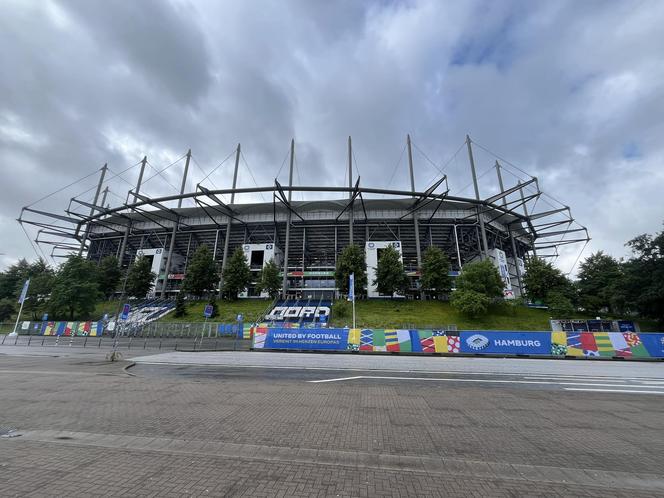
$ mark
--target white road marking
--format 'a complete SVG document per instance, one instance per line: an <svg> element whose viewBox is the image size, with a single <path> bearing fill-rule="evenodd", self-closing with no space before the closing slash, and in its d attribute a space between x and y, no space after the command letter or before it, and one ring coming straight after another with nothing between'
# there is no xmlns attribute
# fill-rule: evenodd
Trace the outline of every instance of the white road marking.
<svg viewBox="0 0 664 498"><path fill-rule="evenodd" d="M307 381L307 382L312 383L321 383L332 382L343 381L359 379L363 378L367 378L369 377L361 376L356 376L352 377L347 377L341 378L327 379L311 381Z"/></svg>
<svg viewBox="0 0 664 498"><path fill-rule="evenodd" d="M628 381L622 378L590 378L581 376L567 377L558 377L554 376L548 377L534 377L528 376L526 377L521 377L525 380L546 381L573 381L596 382L617 382L624 383Z"/></svg>
<svg viewBox="0 0 664 498"><path fill-rule="evenodd" d="M577 388L563 388L567 391L572 391L595 392L619 393L646 394L655 394L664 395L664 391L651 391L616 389L599 389ZM636 387L641 387L640 385Z"/></svg>
<svg viewBox="0 0 664 498"><path fill-rule="evenodd" d="M427 381L456 382L490 383L511 384L527 384L544 385L567 386L581 386L604 387L618 387L623 388L632 386L628 384L612 384L608 383L604 384L599 383L577 382L559 382L528 380L485 379L444 378L434 377L411 377L389 376L355 376L351 377L347 377L306 381L312 383L322 383L347 381L361 379L396 380ZM662 387L660 386L633 385L633 387L658 389Z"/></svg>
<svg viewBox="0 0 664 498"><path fill-rule="evenodd" d="M29 374L34 375L54 375L65 376L71 374L76 374L90 376L100 376L98 375L106 376L111 375L118 372L110 372L106 373L100 372L74 371L76 370L45 371L41 370L24 370L19 367L15 370L0 370L0 374L17 375Z"/></svg>
<svg viewBox="0 0 664 498"><path fill-rule="evenodd" d="M664 383L664 380L657 377L618 377L606 375L597 375L587 376L582 374L572 375L562 374L564 375L549 375L527 374L522 377L525 379L552 379L569 380L574 379L589 380L597 380L624 381L631 380L641 382L660 382Z"/></svg>

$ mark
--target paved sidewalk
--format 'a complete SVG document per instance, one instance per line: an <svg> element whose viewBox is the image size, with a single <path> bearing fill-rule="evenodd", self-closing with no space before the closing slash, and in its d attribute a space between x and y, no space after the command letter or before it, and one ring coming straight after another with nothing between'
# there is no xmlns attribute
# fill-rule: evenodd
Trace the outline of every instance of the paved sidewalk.
<svg viewBox="0 0 664 498"><path fill-rule="evenodd" d="M637 362L574 360L564 360L505 358L441 357L396 355L291 353L281 352L200 352L196 353L178 352L170 352L146 357L140 354L126 356L129 360L142 363L184 365L199 365L239 367L306 369L355 370L376 370L406 372L441 372L511 374L541 374L607 376L619 375L633 377L664 378L664 362Z"/></svg>
<svg viewBox="0 0 664 498"><path fill-rule="evenodd" d="M308 383L291 370L244 368L216 368L216 375L200 375L191 366L138 364L130 377L122 369L127 363L110 363L86 356L52 357L13 357L0 355L0 427L14 427L21 436L0 440L0 496L185 496L518 496L610 496L639 497L664 495L664 437L661 430L664 406L659 397L540 391L474 384L390 383Z"/></svg>

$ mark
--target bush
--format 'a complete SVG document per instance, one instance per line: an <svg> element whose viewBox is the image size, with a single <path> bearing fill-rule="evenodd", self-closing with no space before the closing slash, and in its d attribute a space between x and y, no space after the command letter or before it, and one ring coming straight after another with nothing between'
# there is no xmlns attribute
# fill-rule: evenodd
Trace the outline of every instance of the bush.
<svg viewBox="0 0 664 498"><path fill-rule="evenodd" d="M15 307L14 300L9 298L0 300L0 323L9 319L13 315L15 311Z"/></svg>
<svg viewBox="0 0 664 498"><path fill-rule="evenodd" d="M187 310L183 291L180 291L177 296L175 306L174 316L178 318L187 315Z"/></svg>
<svg viewBox="0 0 664 498"><path fill-rule="evenodd" d="M546 302L552 315L562 318L571 316L575 311L570 299L565 296L562 292L552 291L547 296Z"/></svg>
<svg viewBox="0 0 664 498"><path fill-rule="evenodd" d="M352 313L352 306L350 302L343 300L336 300L332 308L332 311L336 317L344 319L351 317Z"/></svg>
<svg viewBox="0 0 664 498"><path fill-rule="evenodd" d="M458 291L472 291L476 293L480 293L490 299L502 299L504 284L496 267L488 260L471 263L464 265L461 273L456 281L456 287Z"/></svg>
<svg viewBox="0 0 664 498"><path fill-rule="evenodd" d="M463 314L472 317L476 317L487 312L491 301L492 300L482 293L471 290L458 290L453 293L451 302L453 307Z"/></svg>

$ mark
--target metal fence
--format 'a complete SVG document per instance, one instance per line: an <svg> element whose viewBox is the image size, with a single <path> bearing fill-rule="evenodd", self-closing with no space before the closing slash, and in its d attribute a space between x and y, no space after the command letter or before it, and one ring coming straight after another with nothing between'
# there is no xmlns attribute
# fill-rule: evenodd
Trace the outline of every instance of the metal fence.
<svg viewBox="0 0 664 498"><path fill-rule="evenodd" d="M180 337L205 336L205 337L241 335L238 324L227 324L216 322L193 322L189 323L167 322L118 322L119 335L124 336L147 337ZM16 330L19 335L31 336L36 335L43 335L47 325L55 322L30 321L20 323ZM10 334L14 329L14 323L0 323L0 334ZM80 336L86 335L76 332L78 323L85 322L67 322L70 326L73 335ZM115 330L110 330L106 324L103 330L103 336L115 335ZM91 322L96 326L97 322ZM93 333L88 335L96 335Z"/></svg>
<svg viewBox="0 0 664 498"><path fill-rule="evenodd" d="M16 335L10 335L14 328L14 324L0 324L0 346L44 346L98 348L178 350L187 351L210 350L250 350L251 341L243 338L242 332L238 332L238 324L223 324L210 322L180 323L168 323L154 322L141 324L140 328L133 324L120 325L117 331L104 330L103 335L44 335L44 322L30 322L30 326L26 328L19 326Z"/></svg>

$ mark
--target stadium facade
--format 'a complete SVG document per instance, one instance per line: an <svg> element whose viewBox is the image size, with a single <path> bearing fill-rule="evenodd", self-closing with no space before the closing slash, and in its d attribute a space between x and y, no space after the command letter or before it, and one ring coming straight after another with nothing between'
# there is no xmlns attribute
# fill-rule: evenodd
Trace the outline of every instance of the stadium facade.
<svg viewBox="0 0 664 498"><path fill-rule="evenodd" d="M140 192L147 159L141 160L137 184L128 194L126 202L116 206L107 205L104 190L106 167L102 168L94 199L90 203L74 198L67 209L60 213L25 207L18 222L38 228L36 243L51 246L51 256L76 251L97 262L107 255L117 256L124 268L140 255L150 258L155 275L154 294L160 297L171 297L178 292L192 255L198 246L207 244L222 268L236 247L242 248L255 280L264 264L272 258L282 268L283 298L328 299L338 294L334 278L337 259L344 247L351 243L364 247L369 278L367 297L379 297L372 278L381 250L391 245L399 252L410 281L409 296L419 297L418 277L423 253L430 244L443 249L450 259L453 275L457 275L466 263L487 258L494 262L505 282L505 295L512 298L521 294L525 259L531 254L548 257L558 255L559 246L589 241L586 228L576 224L567 205L553 206L536 202L543 194L535 177L508 187L503 186L500 161L495 163L498 194L481 198L475 168L472 139L466 137L466 146L475 195L471 198L450 196L446 175L442 175L425 191L416 191L410 136L407 144L411 190L397 190L363 186L359 177L353 177L351 137L348 142L348 185L335 187L293 185L295 146L291 141L288 185L282 185L275 179L272 185L241 188L236 187L241 148L237 146L233 184L227 189L210 189L198 183L194 191L184 191L192 152L186 154L180 194L150 198ZM273 202L238 203L234 200L241 194L270 193ZM241 297L260 297L253 282ZM294 201L292 195L300 191L313 200ZM82 215L71 209L73 203L90 211ZM197 207L181 207L185 199L192 199ZM339 196L335 199L322 199L331 193Z"/></svg>

